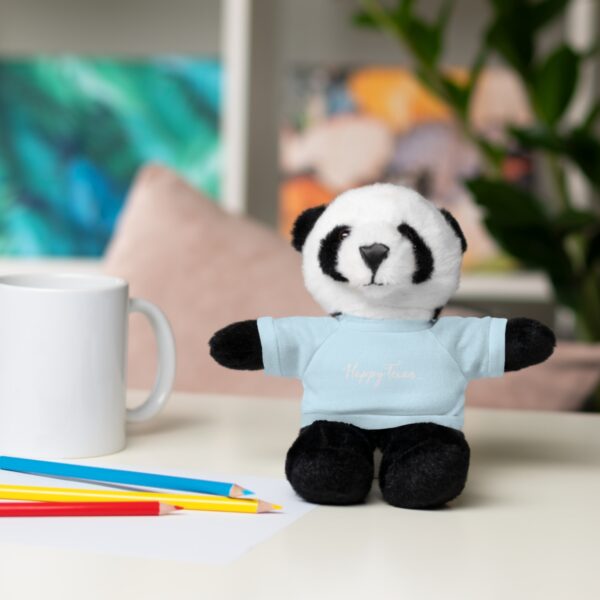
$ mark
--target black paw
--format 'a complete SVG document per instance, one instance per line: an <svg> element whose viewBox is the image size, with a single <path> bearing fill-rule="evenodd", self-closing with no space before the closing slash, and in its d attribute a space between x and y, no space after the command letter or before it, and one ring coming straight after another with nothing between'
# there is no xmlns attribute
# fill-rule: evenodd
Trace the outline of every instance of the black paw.
<svg viewBox="0 0 600 600"><path fill-rule="evenodd" d="M459 495L465 486L469 466L470 450L462 432L431 423L422 423L396 428L390 434L384 447L379 480L384 499L393 506L416 509L428 509L442 506Z"/></svg>
<svg viewBox="0 0 600 600"><path fill-rule="evenodd" d="M248 320L231 324L216 332L209 341L210 355L218 364L232 369L243 370L258 370L263 368L262 349L258 328L256 320Z"/></svg>
<svg viewBox="0 0 600 600"><path fill-rule="evenodd" d="M362 503L370 491L374 474L373 459L373 447L364 433L358 428L351 425L336 422L318 421L303 430L288 452L286 460L286 475L295 492L309 502L333 505L346 505Z"/></svg>
<svg viewBox="0 0 600 600"><path fill-rule="evenodd" d="M552 330L535 320L526 318L514 318L508 320L505 335L505 371L514 371L543 362L550 357L556 344L556 339Z"/></svg>

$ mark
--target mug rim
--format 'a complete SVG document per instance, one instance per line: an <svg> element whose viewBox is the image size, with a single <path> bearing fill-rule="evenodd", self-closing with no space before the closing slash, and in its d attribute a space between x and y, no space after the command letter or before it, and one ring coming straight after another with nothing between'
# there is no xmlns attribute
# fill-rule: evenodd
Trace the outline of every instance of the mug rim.
<svg viewBox="0 0 600 600"><path fill-rule="evenodd" d="M13 273L0 276L0 288L5 288L16 290L55 293L90 293L128 288L128 283L125 279L111 275L69 272L58 273L31 272L33 273ZM78 282L80 286L64 285L67 281ZM63 285L59 285L62 280Z"/></svg>

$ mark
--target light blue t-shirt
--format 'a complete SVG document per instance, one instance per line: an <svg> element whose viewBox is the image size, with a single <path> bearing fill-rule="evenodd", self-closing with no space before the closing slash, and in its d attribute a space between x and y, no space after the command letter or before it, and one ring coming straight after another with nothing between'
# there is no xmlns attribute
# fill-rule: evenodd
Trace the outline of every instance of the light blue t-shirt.
<svg viewBox="0 0 600 600"><path fill-rule="evenodd" d="M368 319L343 315L336 317L295 317L276 319L266 317L258 319L265 373L271 375L300 378L303 382L302 427L318 420L340 421L368 429L383 429L419 422L432 422L457 429L462 429L464 418L464 393L469 379L501 376L504 372L506 319L446 317L433 323L423 320Z"/></svg>

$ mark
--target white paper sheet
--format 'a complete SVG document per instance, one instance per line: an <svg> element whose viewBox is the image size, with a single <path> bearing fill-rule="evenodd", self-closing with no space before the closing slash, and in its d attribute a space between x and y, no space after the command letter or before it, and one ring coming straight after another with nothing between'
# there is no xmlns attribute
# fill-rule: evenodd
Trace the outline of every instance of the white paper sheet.
<svg viewBox="0 0 600 600"><path fill-rule="evenodd" d="M159 517L13 518L0 518L0 544L12 543L61 548L99 553L146 558L166 559L207 564L226 564L238 558L254 546L266 540L315 507L297 498L287 481L278 479L229 475L217 477L208 474L178 472L169 474L233 481L255 492L259 498L284 506L282 513L243 514L191 511L183 511ZM0 484L29 485L56 487L107 489L101 485L0 471Z"/></svg>

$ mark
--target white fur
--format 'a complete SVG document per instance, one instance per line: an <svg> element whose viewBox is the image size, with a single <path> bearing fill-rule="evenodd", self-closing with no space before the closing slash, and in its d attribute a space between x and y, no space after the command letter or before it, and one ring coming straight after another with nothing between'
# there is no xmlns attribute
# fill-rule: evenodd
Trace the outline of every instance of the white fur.
<svg viewBox="0 0 600 600"><path fill-rule="evenodd" d="M441 213L433 204L411 189L390 184L376 184L351 190L341 194L329 205L314 225L303 246L303 271L306 287L321 306L329 313L338 312L359 317L380 318L429 319L436 308L444 306L458 287L462 257L460 241ZM337 225L351 226L351 234L342 242L338 256L337 269L349 282L338 282L322 272L318 258L321 240ZM415 264L412 244L396 229L404 222L413 227L430 247L434 260L434 269L431 279L415 285L412 281ZM384 285L365 287L371 280L372 273L361 257L359 247L381 242L390 248L389 254L377 271L375 281Z"/></svg>

